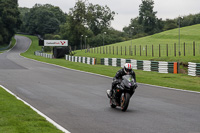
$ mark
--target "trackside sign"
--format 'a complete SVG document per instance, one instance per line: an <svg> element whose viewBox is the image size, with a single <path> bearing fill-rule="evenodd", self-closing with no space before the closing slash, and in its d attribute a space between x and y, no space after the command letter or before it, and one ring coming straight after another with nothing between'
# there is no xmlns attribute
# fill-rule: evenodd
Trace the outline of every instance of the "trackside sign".
<svg viewBox="0 0 200 133"><path fill-rule="evenodd" d="M44 46L68 46L68 40L44 40Z"/></svg>

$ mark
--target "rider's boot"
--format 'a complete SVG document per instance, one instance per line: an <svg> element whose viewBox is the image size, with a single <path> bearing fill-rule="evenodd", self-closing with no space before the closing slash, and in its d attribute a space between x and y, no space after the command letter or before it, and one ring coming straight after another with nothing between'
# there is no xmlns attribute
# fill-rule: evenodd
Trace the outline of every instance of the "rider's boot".
<svg viewBox="0 0 200 133"><path fill-rule="evenodd" d="M112 87L109 94L110 99L111 98L112 98L113 91Z"/></svg>

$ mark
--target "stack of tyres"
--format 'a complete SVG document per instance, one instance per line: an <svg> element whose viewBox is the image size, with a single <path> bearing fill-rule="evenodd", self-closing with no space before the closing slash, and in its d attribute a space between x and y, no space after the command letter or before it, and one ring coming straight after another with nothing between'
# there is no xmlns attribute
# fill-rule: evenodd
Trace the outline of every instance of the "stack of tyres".
<svg viewBox="0 0 200 133"><path fill-rule="evenodd" d="M121 59L119 58L117 58L117 66L120 67L121 67Z"/></svg>
<svg viewBox="0 0 200 133"><path fill-rule="evenodd" d="M197 63L196 66L196 75L199 76L200 76L200 63Z"/></svg>
<svg viewBox="0 0 200 133"><path fill-rule="evenodd" d="M156 61L152 61L151 64L151 71L155 71L158 72L158 62Z"/></svg>
<svg viewBox="0 0 200 133"><path fill-rule="evenodd" d="M168 62L168 73L174 73L174 62Z"/></svg>
<svg viewBox="0 0 200 133"><path fill-rule="evenodd" d="M139 70L143 70L143 61L141 60L137 60L137 69Z"/></svg>

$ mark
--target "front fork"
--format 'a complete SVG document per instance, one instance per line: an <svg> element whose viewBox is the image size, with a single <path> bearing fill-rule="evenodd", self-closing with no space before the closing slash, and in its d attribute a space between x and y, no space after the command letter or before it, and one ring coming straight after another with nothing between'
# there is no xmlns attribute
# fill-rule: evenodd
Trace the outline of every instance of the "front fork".
<svg viewBox="0 0 200 133"><path fill-rule="evenodd" d="M121 95L120 102L120 106L122 106L125 102L125 98L124 97L125 93L123 92Z"/></svg>

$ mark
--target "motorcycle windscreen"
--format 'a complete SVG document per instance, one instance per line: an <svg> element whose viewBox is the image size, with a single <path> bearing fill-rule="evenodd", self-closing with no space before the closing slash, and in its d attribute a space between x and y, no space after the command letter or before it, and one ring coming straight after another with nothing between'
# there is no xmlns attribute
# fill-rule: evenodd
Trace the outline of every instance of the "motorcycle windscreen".
<svg viewBox="0 0 200 133"><path fill-rule="evenodd" d="M129 88L134 85L135 81L133 77L131 76L133 75L125 75L121 78L123 79L122 83L123 81L123 85Z"/></svg>

